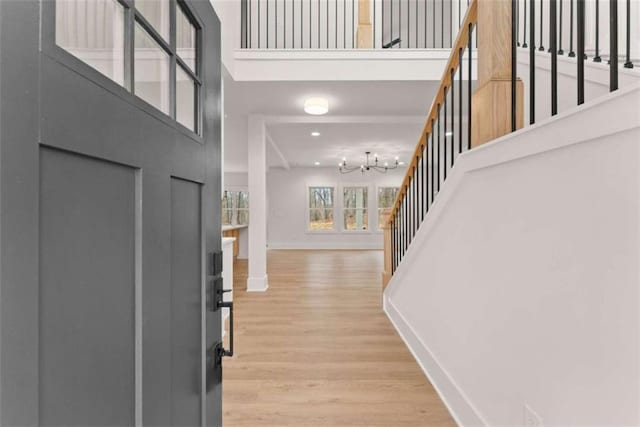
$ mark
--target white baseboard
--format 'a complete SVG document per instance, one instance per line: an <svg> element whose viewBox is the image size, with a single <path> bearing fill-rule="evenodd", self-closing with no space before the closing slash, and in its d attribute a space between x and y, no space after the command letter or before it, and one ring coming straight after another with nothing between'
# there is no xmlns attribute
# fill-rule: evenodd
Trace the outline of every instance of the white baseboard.
<svg viewBox="0 0 640 427"><path fill-rule="evenodd" d="M383 248L380 243L369 243L347 242L304 242L298 243L276 242L271 242L267 245L269 249L294 250L382 250Z"/></svg>
<svg viewBox="0 0 640 427"><path fill-rule="evenodd" d="M264 277L249 277L247 280L247 292L265 292L268 288L268 278L266 274Z"/></svg>
<svg viewBox="0 0 640 427"><path fill-rule="evenodd" d="M391 322L442 400L457 424L461 426L484 426L489 425L482 418L478 412L436 359L428 348L416 334L414 330L385 294L383 298L383 304L384 310Z"/></svg>

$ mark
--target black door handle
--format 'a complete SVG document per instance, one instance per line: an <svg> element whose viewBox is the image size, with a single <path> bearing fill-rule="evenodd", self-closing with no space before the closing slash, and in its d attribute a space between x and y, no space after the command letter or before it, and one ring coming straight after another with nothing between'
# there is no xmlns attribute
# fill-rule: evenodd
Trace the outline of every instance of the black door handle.
<svg viewBox="0 0 640 427"><path fill-rule="evenodd" d="M219 299L218 304L218 308L229 308L230 313L229 320L229 324L230 326L229 330L230 334L229 339L230 348L228 350L223 347L222 343L220 344L219 349L220 357L232 357L234 353L234 328L233 301L227 302L220 300ZM229 291L223 291L224 293Z"/></svg>

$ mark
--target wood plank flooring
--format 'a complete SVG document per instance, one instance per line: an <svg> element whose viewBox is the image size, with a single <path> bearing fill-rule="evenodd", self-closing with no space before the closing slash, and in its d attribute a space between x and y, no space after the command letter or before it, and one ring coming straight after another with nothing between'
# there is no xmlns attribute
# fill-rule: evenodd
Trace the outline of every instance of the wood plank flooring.
<svg viewBox="0 0 640 427"><path fill-rule="evenodd" d="M245 293L247 271L246 261L238 260L235 265L234 292L236 323L236 355L224 361L223 406L225 427L257 426L455 426L454 422L442 402L381 309L381 287L382 253L378 251L274 251L268 253L269 290L264 293Z"/></svg>

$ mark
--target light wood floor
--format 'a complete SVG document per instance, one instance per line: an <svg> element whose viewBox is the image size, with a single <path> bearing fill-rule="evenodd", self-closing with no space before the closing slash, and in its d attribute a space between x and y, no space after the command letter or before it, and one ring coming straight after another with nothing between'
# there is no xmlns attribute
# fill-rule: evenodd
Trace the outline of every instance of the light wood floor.
<svg viewBox="0 0 640 427"><path fill-rule="evenodd" d="M234 293L236 316L236 356L224 360L223 405L225 426L448 426L455 425L443 404L381 309L380 273L382 266L382 254L377 251L270 251L268 257L269 290L265 293L246 293L246 261L237 261L235 268Z"/></svg>

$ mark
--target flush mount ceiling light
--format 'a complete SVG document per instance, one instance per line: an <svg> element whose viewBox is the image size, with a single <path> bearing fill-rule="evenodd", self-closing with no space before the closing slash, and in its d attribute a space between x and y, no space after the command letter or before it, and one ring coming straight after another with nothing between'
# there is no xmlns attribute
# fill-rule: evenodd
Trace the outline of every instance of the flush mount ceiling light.
<svg viewBox="0 0 640 427"><path fill-rule="evenodd" d="M314 115L323 115L329 112L329 105L328 100L324 98L315 97L313 98L309 98L305 100L304 106L304 110L307 114Z"/></svg>
<svg viewBox="0 0 640 427"><path fill-rule="evenodd" d="M453 135L453 132L452 131L448 131L445 133L445 137L446 136L448 137Z"/></svg>
<svg viewBox="0 0 640 427"><path fill-rule="evenodd" d="M316 137L320 136L320 132L316 131L312 131L314 132L311 132L311 136Z"/></svg>
<svg viewBox="0 0 640 427"><path fill-rule="evenodd" d="M374 159L373 163L370 162L370 158L371 152L365 152L366 158L366 162L358 166L348 166L346 158L343 158L341 163L339 163L339 171L344 174L360 170L362 174L368 171L373 170L380 173L386 173L387 170L396 169L400 165L405 163L399 161L397 156L395 159L393 165L390 166L388 162L386 162L382 165L379 164L379 159L377 154L374 154Z"/></svg>

